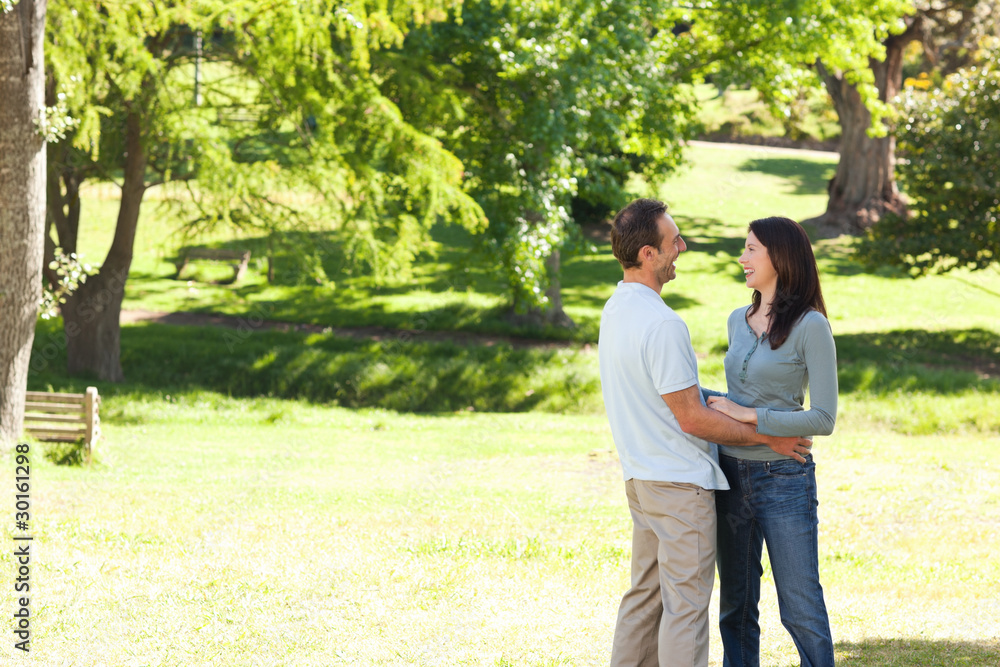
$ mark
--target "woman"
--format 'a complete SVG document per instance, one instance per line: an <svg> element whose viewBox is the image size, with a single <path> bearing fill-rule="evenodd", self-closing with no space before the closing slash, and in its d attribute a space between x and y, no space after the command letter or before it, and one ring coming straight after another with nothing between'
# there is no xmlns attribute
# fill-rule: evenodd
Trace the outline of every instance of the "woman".
<svg viewBox="0 0 1000 667"><path fill-rule="evenodd" d="M725 358L728 395L707 397L710 407L740 421L756 424L760 434L783 436L829 435L834 429L837 405L836 350L821 291L817 266L808 236L800 225L786 218L772 217L751 222L744 252L738 260L743 267L747 286L754 290L752 304L734 311L728 321L729 349ZM804 464L762 446L720 447L720 464L727 477L731 490L716 493L718 520L718 564L721 590L720 625L727 667L755 666L759 664L759 613L762 543L766 543L778 597L781 620L798 649L802 666L834 666L833 644L818 571L818 528L815 465L810 454ZM803 408L806 385L810 388L810 409Z"/></svg>

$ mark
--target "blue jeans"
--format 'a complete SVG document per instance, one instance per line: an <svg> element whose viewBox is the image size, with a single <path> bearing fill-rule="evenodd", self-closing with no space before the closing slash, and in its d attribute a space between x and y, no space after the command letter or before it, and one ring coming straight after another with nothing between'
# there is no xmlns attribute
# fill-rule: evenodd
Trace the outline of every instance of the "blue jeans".
<svg viewBox="0 0 1000 667"><path fill-rule="evenodd" d="M731 487L729 491L715 491L718 522L718 541L717 560L720 578L720 630L724 648L724 667L758 667L760 638L759 611L762 545L766 542L777 593L781 621L797 646L802 667L826 667L834 665L833 643L818 570L818 527L815 467L810 454L805 465L791 459L770 462L746 460L720 455L720 464Z"/></svg>

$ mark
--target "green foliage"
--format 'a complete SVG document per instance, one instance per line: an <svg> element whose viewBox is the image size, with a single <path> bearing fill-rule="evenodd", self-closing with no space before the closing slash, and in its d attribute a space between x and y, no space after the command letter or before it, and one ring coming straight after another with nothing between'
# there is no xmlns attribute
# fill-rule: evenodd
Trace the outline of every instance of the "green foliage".
<svg viewBox="0 0 1000 667"><path fill-rule="evenodd" d="M977 56L978 46L984 39L999 36L1000 24L996 0L913 0L915 15L922 20L921 44L912 44L904 56L904 76L914 77L937 86L941 85L945 77L973 64Z"/></svg>
<svg viewBox="0 0 1000 667"><path fill-rule="evenodd" d="M82 258L75 253L65 254L60 247L54 250L54 258L50 263L48 267L56 279L54 283L49 283L44 286L41 302L39 306L39 316L44 319L48 319L56 315L61 304L65 303L68 296L85 283L91 269L90 265L82 262Z"/></svg>
<svg viewBox="0 0 1000 667"><path fill-rule="evenodd" d="M135 113L141 118L142 143L149 156L148 174L139 175L147 185L185 181L187 191L170 191L181 200L177 214L190 217L192 201L197 211L190 228L233 227L277 239L290 229L338 228L349 234L348 255L383 280L406 273L416 253L429 244L429 227L442 218L478 230L486 224L481 210L462 188L462 164L437 141L404 122L396 106L380 94L367 70L371 50L399 44L407 28L441 16L454 1L337 4L318 0L264 6L258 0L127 3L113 10L98 0L73 0L55 5L50 13L48 54L53 88L81 123L71 134L73 150L67 147L52 160L54 172L81 181L97 174L115 176L124 168L124 118ZM199 66L199 100L195 94L194 67ZM203 36L202 49L193 46Z"/></svg>
<svg viewBox="0 0 1000 667"><path fill-rule="evenodd" d="M79 123L78 119L71 117L65 103L60 102L54 106L48 106L43 109L41 115L35 122L38 131L47 143L56 143L65 139L70 131Z"/></svg>
<svg viewBox="0 0 1000 667"><path fill-rule="evenodd" d="M178 99L176 90L167 90L161 83L171 70L180 65L184 56L178 26L187 25L193 30L209 27L209 18L182 5L163 3L126 3L111 7L97 0L72 0L64 3L54 3L48 9L46 54L49 85L79 124L70 134L71 142L81 153L77 158L93 160L95 168L106 172L120 168L123 122L126 104L130 110L143 109L149 117L149 125L157 128L158 145L163 148L175 147L179 137L164 133L164 129L177 130L182 123L169 121L183 109L185 99Z"/></svg>
<svg viewBox="0 0 1000 667"><path fill-rule="evenodd" d="M550 277L545 261L554 251L586 248L573 219L604 219L632 196L625 187L632 172L661 175L680 164L681 141L692 134L697 101L684 84L708 76L753 81L768 99L792 109L804 84L816 82L811 65L819 58L865 83L867 56L880 54L879 40L896 28L905 2L886 0L847 9L818 0L722 5L576 0L561 3L477 0L460 7L457 1L339 4L318 0L264 6L257 0L133 4L111 11L98 0L74 0L54 6L50 21L51 59L56 87L81 125L70 135L81 155L63 156L53 164L76 169L78 180L121 170L124 112L141 110L153 181L198 181L184 194L198 209L190 230L233 227L277 242L286 232L338 228L348 234L344 252L383 282L408 278L415 255L428 247L428 228L441 217L481 231L489 220L481 257L504 275L517 310L544 306ZM202 104L193 103L193 68L200 57ZM196 35L204 35L203 57L191 46Z"/></svg>
<svg viewBox="0 0 1000 667"><path fill-rule="evenodd" d="M783 115L776 116L770 106L755 89L740 89L732 86L722 91L710 84L700 84L694 88L698 99L698 112L699 135L722 139L732 139L766 137L780 137L800 141L826 141L839 139L840 129L836 114L825 92L818 88L808 88L801 91L801 97L790 105L787 117Z"/></svg>
<svg viewBox="0 0 1000 667"><path fill-rule="evenodd" d="M778 115L790 117L802 91L819 85L815 64L820 60L830 72L842 72L858 91L877 119L887 112L885 105L879 102L869 58L882 59L885 55L883 39L904 30L902 17L914 11L910 0L875 0L868 2L831 2L827 0L783 0L779 2L748 0L721 3L710 0L700 0L674 12L676 20L690 29L692 51L685 60L702 75L711 74L715 83L721 87L729 83L751 84L773 105ZM873 123L875 132L881 127L881 123Z"/></svg>
<svg viewBox="0 0 1000 667"><path fill-rule="evenodd" d="M411 32L398 53L381 54L374 62L384 78L383 88L414 124L437 136L462 159L469 174L467 188L491 220L484 255L504 272L515 307L521 310L545 304L547 283L558 278L547 274L545 259L555 250L582 247L572 220L606 218L633 196L624 187L631 172L662 175L681 163L681 141L693 134L697 106L688 84L712 75L717 83L753 83L792 128L804 89L818 84L814 64L821 59L829 70L844 71L870 105L880 111L868 58L884 56L881 39L904 28L899 18L913 8L903 0L887 0L847 6L822 0L723 3L603 2L592 0L554 3L467 1L450 20Z"/></svg>
<svg viewBox="0 0 1000 667"><path fill-rule="evenodd" d="M483 253L505 276L515 308L520 311L546 305L549 280L544 260L573 241L573 199L588 203L606 216L627 200L623 185L634 170L660 175L678 164L681 139L689 134L689 119L693 114L693 94L681 88L684 46L664 25L665 3L577 1L554 3L467 1L449 20L411 33L398 53L388 54L378 62L385 79L384 89L419 128L435 128L445 145L464 161L468 174L467 189L482 207L490 222Z"/></svg>
<svg viewBox="0 0 1000 667"><path fill-rule="evenodd" d="M207 223L227 222L247 231L262 231L270 235L293 224L298 230L336 227L348 233L347 255L370 268L378 280L406 277L414 256L427 246L429 228L440 218L456 221L475 231L486 225L481 209L462 190L462 164L437 141L404 121L396 105L381 94L367 71L370 49L398 44L410 23L441 12L450 2L432 7L414 6L411 15L400 14L405 3L395 7L391 16L373 8L364 20L356 8L332 10L323 3L283 4L260 14L257 3L247 3L233 21L233 44L228 53L232 67L254 83L255 99L243 101L257 122L227 127L229 143L212 151L210 163L193 194ZM358 42L367 25L373 31L364 45Z"/></svg>
<svg viewBox="0 0 1000 667"><path fill-rule="evenodd" d="M897 167L903 187L910 199L912 215L906 218L892 216L875 226L860 245L860 253L873 267L886 264L904 267L913 275L947 272L960 267L982 269L1000 260L1000 87L1000 50L992 50L978 65L949 76L941 88L927 92L908 88L903 99L904 118L897 129L901 155L905 158Z"/></svg>

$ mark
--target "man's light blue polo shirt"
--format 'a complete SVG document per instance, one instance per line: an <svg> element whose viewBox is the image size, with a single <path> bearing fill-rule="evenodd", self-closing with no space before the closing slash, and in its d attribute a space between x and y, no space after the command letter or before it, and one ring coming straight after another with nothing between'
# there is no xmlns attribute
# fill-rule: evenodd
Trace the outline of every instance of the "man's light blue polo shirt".
<svg viewBox="0 0 1000 667"><path fill-rule="evenodd" d="M616 290L604 307L600 324L599 357L602 391L613 437L626 479L694 484L706 489L729 489L718 463L716 445L684 432L660 395L698 385L697 362L686 324L653 289L640 283L619 282Z"/></svg>

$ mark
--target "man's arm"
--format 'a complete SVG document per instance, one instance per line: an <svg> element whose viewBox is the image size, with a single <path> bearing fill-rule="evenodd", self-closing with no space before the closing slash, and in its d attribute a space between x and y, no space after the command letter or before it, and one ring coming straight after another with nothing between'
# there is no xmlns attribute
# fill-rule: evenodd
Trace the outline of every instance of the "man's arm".
<svg viewBox="0 0 1000 667"><path fill-rule="evenodd" d="M695 384L685 389L661 395L663 400L676 418L681 428L684 432L715 443L733 446L743 446L761 444L766 445L779 454L790 456L802 463L806 462L804 456L809 454L812 443L807 439L799 437L782 437L761 435L750 425L736 421L721 413L708 408L700 402L700 389Z"/></svg>

